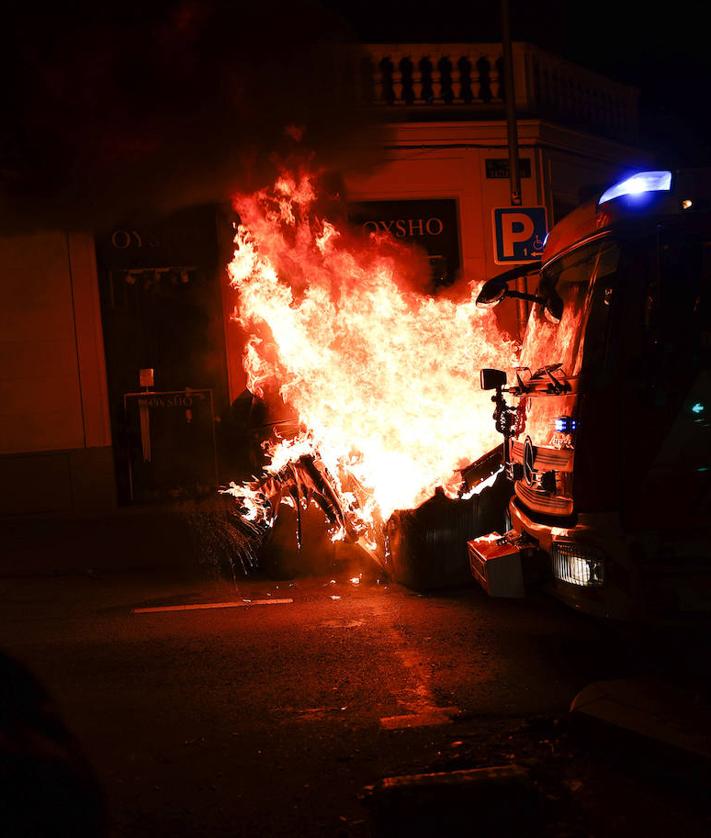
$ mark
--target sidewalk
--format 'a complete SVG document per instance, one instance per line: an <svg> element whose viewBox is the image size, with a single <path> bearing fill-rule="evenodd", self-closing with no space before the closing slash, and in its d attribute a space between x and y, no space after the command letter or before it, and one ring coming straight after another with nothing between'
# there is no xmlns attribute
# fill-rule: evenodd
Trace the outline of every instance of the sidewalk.
<svg viewBox="0 0 711 838"><path fill-rule="evenodd" d="M0 578L76 575L165 570L173 574L240 579L254 576L256 556L251 554L255 546L250 535L236 529L232 500L217 496L198 501L181 501L171 505L124 507L106 514L87 516L43 516L0 519ZM278 519L269 535L268 545L260 560L260 573L277 578L330 574L333 567L353 567L353 573L362 572L364 555L359 548L331 541L322 512L312 508L302 514L302 550L297 549L295 515L282 505Z"/></svg>
<svg viewBox="0 0 711 838"><path fill-rule="evenodd" d="M190 506L176 505L118 509L112 513L89 517L67 516L46 516L0 519L0 577L14 577L77 574L167 568L186 568L200 564L189 516Z"/></svg>

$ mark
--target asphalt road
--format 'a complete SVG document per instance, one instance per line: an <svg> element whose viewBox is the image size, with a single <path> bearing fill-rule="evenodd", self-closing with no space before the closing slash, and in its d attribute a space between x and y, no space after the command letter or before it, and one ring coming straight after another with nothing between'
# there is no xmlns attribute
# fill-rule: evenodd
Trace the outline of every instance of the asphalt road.
<svg viewBox="0 0 711 838"><path fill-rule="evenodd" d="M104 789L113 836L275 835L371 835L368 811L359 798L362 788L386 776L519 762L532 770L544 801L542 831L551 835L630 835L646 824L646 835L708 834L709 823L703 807L680 791L630 773L624 761L569 730L565 715L572 699L589 681L623 674L631 663L615 634L549 600L494 601L475 588L439 596L422 596L370 579L355 585L345 577L244 583L238 588L197 575L177 580L164 573L0 580L2 648L30 668L51 693L68 727L76 734ZM236 607L134 613L138 608L236 602Z"/></svg>

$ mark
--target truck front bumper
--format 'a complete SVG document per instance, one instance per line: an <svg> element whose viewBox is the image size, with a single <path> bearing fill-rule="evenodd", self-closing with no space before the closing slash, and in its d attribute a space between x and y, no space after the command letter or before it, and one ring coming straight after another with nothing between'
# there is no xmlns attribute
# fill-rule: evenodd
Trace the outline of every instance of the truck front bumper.
<svg viewBox="0 0 711 838"><path fill-rule="evenodd" d="M711 558L688 561L677 557L673 560L651 560L639 544L625 536L615 514L579 515L574 527L559 527L542 524L532 519L514 497L509 506L512 529L534 542L538 548L536 561L546 567L544 589L571 607L597 617L623 621L636 620L661 624L676 624L687 621L691 615L711 616ZM570 559L566 565L564 560L567 555Z"/></svg>

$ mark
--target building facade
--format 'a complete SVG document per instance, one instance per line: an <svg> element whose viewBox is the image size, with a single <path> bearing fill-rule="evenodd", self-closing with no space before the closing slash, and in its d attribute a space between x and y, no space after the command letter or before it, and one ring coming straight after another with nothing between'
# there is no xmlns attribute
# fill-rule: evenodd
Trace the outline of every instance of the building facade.
<svg viewBox="0 0 711 838"><path fill-rule="evenodd" d="M208 486L229 471L229 463L215 461L215 454L230 448L223 421L246 382L240 367L242 336L228 317L232 307L223 271L230 254L231 226L219 207L190 209L151 227L117 229L98 234L48 232L0 239L0 265L6 288L0 338L0 516L96 514L124 505L179 497L178 485ZM419 244L429 253L435 283L447 284L483 279L501 271L518 253L497 235L497 212L510 207L506 124L504 119L501 45L496 44L370 45L363 77L363 95L391 126L382 164L372 172L347 180L352 222L368 229L387 229L398 238ZM647 161L637 146L637 92L526 44L514 44L514 67L523 207L543 211L548 227L592 192ZM154 369L154 391L167 394L148 405L132 394L140 392L139 369ZM514 319L504 324L513 332L521 326ZM155 440L147 453L144 439Z"/></svg>
<svg viewBox="0 0 711 838"><path fill-rule="evenodd" d="M424 246L453 282L458 276L468 281L488 278L515 262L516 253L509 253L496 225L496 212L511 206L506 122L504 117L502 48L500 44L388 44L369 47L365 97L386 117L392 131L383 165L370 175L349 180L349 197L360 207L356 222L384 226L396 219L395 234ZM539 208L548 228L580 203L629 170L644 165L649 158L636 147L638 92L525 43L516 43L513 50L522 204L526 208ZM511 321L505 324L514 333L521 325Z"/></svg>

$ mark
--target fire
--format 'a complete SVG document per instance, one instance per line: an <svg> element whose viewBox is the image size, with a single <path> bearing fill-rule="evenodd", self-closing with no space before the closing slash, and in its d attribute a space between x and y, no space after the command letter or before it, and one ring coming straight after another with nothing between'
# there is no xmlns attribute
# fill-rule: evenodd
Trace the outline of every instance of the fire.
<svg viewBox="0 0 711 838"><path fill-rule="evenodd" d="M441 486L453 497L462 483L458 471L501 441L493 426L490 396L479 390L477 372L482 366L512 367L516 357L516 345L499 331L493 315L475 307L475 285L461 302L425 295L406 285L404 278L413 272L413 252L376 233L366 240L355 236L347 227L318 216L317 178L307 173L284 173L270 189L236 197L235 206L240 218L229 275L237 296L234 316L249 335L244 360L250 390L260 395L274 387L297 415L302 430L297 438L272 442L270 471L277 472L286 462L310 452L317 454L335 480L339 492L365 523L387 519L395 509L415 508Z"/></svg>

